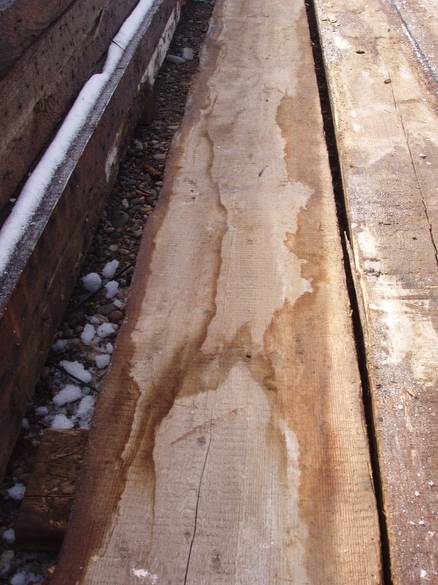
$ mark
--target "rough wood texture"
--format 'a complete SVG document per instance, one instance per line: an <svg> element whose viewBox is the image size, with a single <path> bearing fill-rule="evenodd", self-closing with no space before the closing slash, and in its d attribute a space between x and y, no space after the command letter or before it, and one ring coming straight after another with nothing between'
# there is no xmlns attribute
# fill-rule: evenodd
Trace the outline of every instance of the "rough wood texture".
<svg viewBox="0 0 438 585"><path fill-rule="evenodd" d="M218 0L202 62L183 125L169 161L162 198L142 241L127 323L119 337L115 358L98 406L79 496L75 504L54 585L166 583L171 584L278 585L285 583L316 585L381 584L379 537L362 410L361 391L346 292L337 224L304 3L279 0L267 6L265 0Z"/></svg>
<svg viewBox="0 0 438 585"><path fill-rule="evenodd" d="M146 71L156 73L165 55L179 17L179 0L159 0L154 5L135 38L125 52L120 66L105 88L90 118L80 132L64 164L55 175L42 204L24 235L5 273L0 276L0 478L3 474L18 433L24 412L71 292L75 284L80 266L100 217L105 197L111 188L126 141L144 107L144 96L150 89L149 82L144 76Z"/></svg>
<svg viewBox="0 0 438 585"><path fill-rule="evenodd" d="M28 46L54 22L75 0L45 0L43 4L40 0L0 0L0 78L11 65L12 65Z"/></svg>
<svg viewBox="0 0 438 585"><path fill-rule="evenodd" d="M404 42L408 41L415 56L419 62L430 82L438 85L438 60L437 5L435 0L385 0L387 4L387 10L389 14L393 11L391 20L395 25L397 30L405 35Z"/></svg>
<svg viewBox="0 0 438 585"><path fill-rule="evenodd" d="M15 529L18 546L34 550L57 551L61 545L65 532L88 438L88 431L80 428L75 430L49 430L45 432L39 448L36 462L21 505Z"/></svg>
<svg viewBox="0 0 438 585"><path fill-rule="evenodd" d="M4 206L26 177L30 167L38 158L82 86L100 64L110 42L125 19L139 0L116 1L112 0L76 0L48 30L31 46L24 53L0 82L0 188L0 209Z"/></svg>
<svg viewBox="0 0 438 585"><path fill-rule="evenodd" d="M436 110L436 85L416 53L397 12L391 3L335 0L329 6L318 0L317 8L336 129L339 152L351 224L352 244L365 312L364 325L385 511L388 530L393 584L404 585L438 582L437 536L438 532L438 444L437 423L438 403L437 367L438 359L437 313L438 304L437 239L438 204L436 174L438 162L438 128ZM430 13L418 12L417 18L438 22L438 3L429 3ZM433 56L422 41L417 42L432 63ZM425 30L434 31L425 21Z"/></svg>

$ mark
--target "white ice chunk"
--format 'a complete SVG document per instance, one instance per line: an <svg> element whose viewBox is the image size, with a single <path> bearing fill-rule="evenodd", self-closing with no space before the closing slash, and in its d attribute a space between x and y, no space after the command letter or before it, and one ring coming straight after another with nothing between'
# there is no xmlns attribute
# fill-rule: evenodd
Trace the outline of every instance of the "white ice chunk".
<svg viewBox="0 0 438 585"><path fill-rule="evenodd" d="M94 326L88 323L84 326L82 333L81 334L81 341L86 345L90 345L96 333Z"/></svg>
<svg viewBox="0 0 438 585"><path fill-rule="evenodd" d="M76 361L71 362L71 361L62 360L60 363L61 366L66 372L85 383L89 383L91 381L92 377L91 373L87 370L84 367L80 362Z"/></svg>
<svg viewBox="0 0 438 585"><path fill-rule="evenodd" d="M188 47L184 47L182 50L182 56L184 59L189 61L193 59L194 55L194 53L193 49Z"/></svg>
<svg viewBox="0 0 438 585"><path fill-rule="evenodd" d="M116 280L111 280L111 281L106 284L105 283L106 294L106 298L109 299L113 298L117 293L119 288L119 284Z"/></svg>
<svg viewBox="0 0 438 585"><path fill-rule="evenodd" d="M45 416L48 414L48 408L44 406L40 406L35 408L35 414L40 417Z"/></svg>
<svg viewBox="0 0 438 585"><path fill-rule="evenodd" d="M81 389L77 386L70 384L68 384L60 391L54 396L53 401L55 405L59 407L69 403L74 402L82 397Z"/></svg>
<svg viewBox="0 0 438 585"><path fill-rule="evenodd" d="M26 572L22 571L15 573L10 582L11 585L27 585L28 581L28 576L30 575Z"/></svg>
<svg viewBox="0 0 438 585"><path fill-rule="evenodd" d="M79 404L76 415L82 419L90 419L94 409L95 403L95 398L89 395L82 398L81 402Z"/></svg>
<svg viewBox="0 0 438 585"><path fill-rule="evenodd" d="M33 585L38 583L42 583L42 577L28 571L19 571L13 576L10 582L10 585Z"/></svg>
<svg viewBox="0 0 438 585"><path fill-rule="evenodd" d="M62 339L58 339L52 346L52 350L56 352L60 352L64 351L67 345L67 340Z"/></svg>
<svg viewBox="0 0 438 585"><path fill-rule="evenodd" d="M3 540L4 540L10 545L14 544L15 540L15 533L14 529L10 528L6 530L5 530L2 535Z"/></svg>
<svg viewBox="0 0 438 585"><path fill-rule="evenodd" d="M117 330L117 326L111 323L103 323L98 327L97 331L97 335L102 338L108 337L109 336L114 335Z"/></svg>
<svg viewBox="0 0 438 585"><path fill-rule="evenodd" d="M73 428L74 425L72 421L67 417L63 414L58 414L56 415L55 415L51 423L51 428L54 429L69 429Z"/></svg>
<svg viewBox="0 0 438 585"><path fill-rule="evenodd" d="M16 501L20 501L23 499L26 487L21 483L16 483L16 484L7 490L7 493L10 498L16 500Z"/></svg>
<svg viewBox="0 0 438 585"><path fill-rule="evenodd" d="M86 275L82 278L82 283L85 289L90 292L94 292L96 291L101 287L102 283L101 277L97 273L93 272Z"/></svg>
<svg viewBox="0 0 438 585"><path fill-rule="evenodd" d="M106 367L107 367L110 362L110 355L108 354L100 354L95 357L95 362L98 369L102 369Z"/></svg>
<svg viewBox="0 0 438 585"><path fill-rule="evenodd" d="M112 279L114 276L116 272L119 265L119 261L115 259L111 261L107 263L106 263L102 271L102 274L104 278Z"/></svg>
<svg viewBox="0 0 438 585"><path fill-rule="evenodd" d="M107 343L105 347L105 351L110 354L114 353L113 352L113 348L114 349L112 344L111 343Z"/></svg>

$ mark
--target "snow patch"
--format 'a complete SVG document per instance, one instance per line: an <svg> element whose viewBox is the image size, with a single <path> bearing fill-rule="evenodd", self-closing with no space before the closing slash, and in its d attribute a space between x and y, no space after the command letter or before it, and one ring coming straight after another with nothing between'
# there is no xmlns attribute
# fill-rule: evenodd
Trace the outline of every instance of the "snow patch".
<svg viewBox="0 0 438 585"><path fill-rule="evenodd" d="M36 408L35 407L35 412L36 416L42 417L47 415L48 413L48 408L44 406L40 406Z"/></svg>
<svg viewBox="0 0 438 585"><path fill-rule="evenodd" d="M7 493L9 497L10 498L17 501L21 501L23 499L25 492L26 489L24 485L20 483L18 483L13 486L7 490Z"/></svg>
<svg viewBox="0 0 438 585"><path fill-rule="evenodd" d="M5 530L2 535L3 540L9 544L9 545L13 545L15 542L15 533L14 529L10 528L6 530Z"/></svg>
<svg viewBox="0 0 438 585"><path fill-rule="evenodd" d="M73 362L65 360L62 360L60 363L61 367L69 374L85 383L89 383L91 381L92 377L91 373L87 370L84 367L80 362L74 361Z"/></svg>
<svg viewBox="0 0 438 585"><path fill-rule="evenodd" d="M98 369L102 369L108 366L110 362L111 356L108 354L100 354L95 357L95 362Z"/></svg>
<svg viewBox="0 0 438 585"><path fill-rule="evenodd" d="M108 299L112 299L117 293L119 288L119 284L116 280L112 280L106 284L105 283L106 294L106 298Z"/></svg>
<svg viewBox="0 0 438 585"><path fill-rule="evenodd" d="M84 327L82 332L81 335L81 341L86 345L90 345L95 336L96 332L96 331L93 325L87 323Z"/></svg>
<svg viewBox="0 0 438 585"><path fill-rule="evenodd" d="M103 323L98 327L97 331L97 335L102 338L108 337L109 336L114 335L117 330L117 326L111 323Z"/></svg>
<svg viewBox="0 0 438 585"><path fill-rule="evenodd" d="M95 406L95 398L91 396L84 396L79 404L76 414L78 418L83 419L91 419L92 414Z"/></svg>
<svg viewBox="0 0 438 585"><path fill-rule="evenodd" d="M158 575L154 574L147 570L143 569L132 569L132 574L136 577L140 579L148 579L149 583L151 583L151 585L155 585L158 581Z"/></svg>
<svg viewBox="0 0 438 585"><path fill-rule="evenodd" d="M102 271L102 274L104 278L112 279L114 276L117 270L119 265L119 261L115 259L113 259L113 260L105 264L105 265Z"/></svg>
<svg viewBox="0 0 438 585"><path fill-rule="evenodd" d="M85 289L90 292L95 292L102 286L102 282L101 278L98 273L93 272L86 275L82 278L82 283Z"/></svg>
<svg viewBox="0 0 438 585"><path fill-rule="evenodd" d="M60 391L53 397L53 402L56 406L60 407L66 404L77 401L82 397L82 393L79 387L74 385L68 384Z"/></svg>
<svg viewBox="0 0 438 585"><path fill-rule="evenodd" d="M56 352L60 352L64 351L67 345L67 340L62 339L58 339L52 346L52 350Z"/></svg>
<svg viewBox="0 0 438 585"><path fill-rule="evenodd" d="M69 429L73 428L74 425L72 421L67 417L63 414L58 414L56 415L55 415L51 423L51 428L54 429Z"/></svg>

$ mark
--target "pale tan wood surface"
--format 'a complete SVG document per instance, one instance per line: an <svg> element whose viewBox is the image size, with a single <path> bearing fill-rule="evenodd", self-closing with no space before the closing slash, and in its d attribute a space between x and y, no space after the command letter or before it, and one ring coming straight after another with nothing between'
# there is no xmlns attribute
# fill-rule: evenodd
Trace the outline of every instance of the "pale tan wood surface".
<svg viewBox="0 0 438 585"><path fill-rule="evenodd" d="M183 125L168 162L164 190L158 209L147 227L137 265L127 324L123 327L92 430L86 466L54 584L224 584L368 585L381 583L379 537L360 387L333 195L304 4L299 1L219 0Z"/></svg>
<svg viewBox="0 0 438 585"><path fill-rule="evenodd" d="M436 107L436 85L414 50L401 19L390 2L337 0L327 3L317 0L316 4L348 209L355 262L365 314L364 326L385 511L388 529L393 584L404 585L438 582L437 536L438 532L438 438L437 428L438 312L437 243L438 199L438 122ZM428 47L437 43L438 3L429 3L430 10L416 13L417 27L423 23L427 41L421 43L432 64L434 56Z"/></svg>

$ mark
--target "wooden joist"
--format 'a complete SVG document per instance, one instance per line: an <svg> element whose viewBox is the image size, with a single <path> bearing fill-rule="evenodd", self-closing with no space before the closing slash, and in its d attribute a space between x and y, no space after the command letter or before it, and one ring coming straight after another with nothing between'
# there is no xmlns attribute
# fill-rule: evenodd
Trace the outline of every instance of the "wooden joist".
<svg viewBox="0 0 438 585"><path fill-rule="evenodd" d="M263 0L218 0L199 74L192 89L185 120L168 161L164 190L157 209L147 226L136 269L127 322L120 333L113 363L98 405L78 497L75 504L53 585L103 584L108 585L152 584L299 585L376 585L381 583L379 534L362 405L361 387L351 326L339 235L304 3L279 0L269 5Z"/></svg>
<svg viewBox="0 0 438 585"><path fill-rule="evenodd" d="M180 15L180 2L176 0L156 0L151 6L122 55L117 66L97 95L90 115L71 137L71 145L61 165L55 171L43 195L39 206L28 222L5 268L0 275L0 478L3 474L20 428L22 418L47 355L52 339L76 281L81 264L100 216L105 199L113 184L128 136L133 129L145 105L145 96L150 94L152 82L164 58ZM32 189L26 196L36 196Z"/></svg>
<svg viewBox="0 0 438 585"><path fill-rule="evenodd" d="M437 44L438 3L427 0L412 2L368 0L334 0L330 4L317 0L316 5L348 210L355 266L359 284L358 294L362 300L373 411L392 578L394 585L414 585L438 582L437 536L438 532L438 436L437 431L438 397L437 371L438 357L437 315L438 303L437 244L438 203L436 174L438 165L438 124L436 104L437 85L431 73L438 62L430 47ZM417 5L416 16L411 11Z"/></svg>

